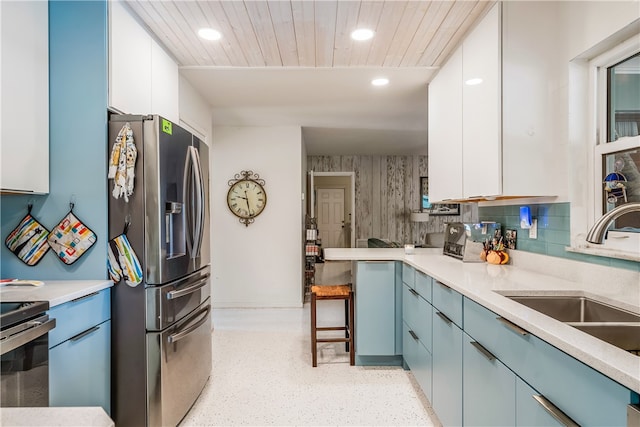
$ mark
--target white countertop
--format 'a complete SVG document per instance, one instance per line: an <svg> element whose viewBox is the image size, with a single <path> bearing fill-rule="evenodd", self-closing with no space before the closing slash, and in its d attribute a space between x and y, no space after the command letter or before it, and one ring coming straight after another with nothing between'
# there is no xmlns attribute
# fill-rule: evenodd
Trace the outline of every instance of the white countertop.
<svg viewBox="0 0 640 427"><path fill-rule="evenodd" d="M466 263L454 258L442 255L442 249L415 249L415 255L406 255L403 248L358 248L354 249L328 248L323 251L325 261L352 260L380 260L403 261L466 296L625 386L640 394L640 357L634 355L509 299L499 293L518 295L583 295L640 314L640 273L561 259L536 255L537 269L530 268L526 269L513 265L493 265L485 263ZM564 269L563 278L542 273L559 266ZM517 251L513 251L512 260L516 258ZM595 271L589 278L589 270Z"/></svg>
<svg viewBox="0 0 640 427"><path fill-rule="evenodd" d="M113 421L101 407L27 407L23 408L0 408L0 425L5 426L25 427L46 426L75 426L98 427L112 427L116 425Z"/></svg>
<svg viewBox="0 0 640 427"><path fill-rule="evenodd" d="M53 280L44 282L42 286L20 285L6 285L0 286L0 301L7 302L18 302L49 301L50 308L60 305L93 292L97 292L114 285L111 280Z"/></svg>

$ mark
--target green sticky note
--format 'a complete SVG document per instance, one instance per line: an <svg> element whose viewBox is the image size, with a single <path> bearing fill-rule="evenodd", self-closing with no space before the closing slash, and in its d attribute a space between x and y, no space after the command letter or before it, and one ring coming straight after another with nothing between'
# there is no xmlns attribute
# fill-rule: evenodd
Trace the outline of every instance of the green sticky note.
<svg viewBox="0 0 640 427"><path fill-rule="evenodd" d="M164 119L162 119L162 131L170 135L172 134L172 122L168 120Z"/></svg>

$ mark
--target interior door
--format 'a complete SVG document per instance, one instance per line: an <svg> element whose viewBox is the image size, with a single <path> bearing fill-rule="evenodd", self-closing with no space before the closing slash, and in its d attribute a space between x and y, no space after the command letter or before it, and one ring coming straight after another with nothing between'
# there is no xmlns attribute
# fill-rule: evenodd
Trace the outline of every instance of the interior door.
<svg viewBox="0 0 640 427"><path fill-rule="evenodd" d="M323 242L323 247L334 248L340 248L345 247L344 207L344 189L337 189L319 188L317 191L317 217L318 229Z"/></svg>

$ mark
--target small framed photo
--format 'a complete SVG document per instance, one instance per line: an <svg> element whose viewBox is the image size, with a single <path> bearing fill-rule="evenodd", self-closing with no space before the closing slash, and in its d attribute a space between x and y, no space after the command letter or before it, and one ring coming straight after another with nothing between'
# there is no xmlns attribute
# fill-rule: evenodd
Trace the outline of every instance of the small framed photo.
<svg viewBox="0 0 640 427"><path fill-rule="evenodd" d="M504 243L506 248L509 249L516 249L517 231L512 229L507 229L505 230Z"/></svg>
<svg viewBox="0 0 640 427"><path fill-rule="evenodd" d="M460 204L453 203L449 204L431 203L429 199L428 184L428 177L420 177L420 210L434 216L455 215L460 215Z"/></svg>

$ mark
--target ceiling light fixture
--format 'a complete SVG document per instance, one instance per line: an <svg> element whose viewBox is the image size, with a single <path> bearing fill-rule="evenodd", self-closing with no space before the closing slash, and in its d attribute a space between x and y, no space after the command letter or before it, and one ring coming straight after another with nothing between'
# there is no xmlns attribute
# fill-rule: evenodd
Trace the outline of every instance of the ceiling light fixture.
<svg viewBox="0 0 640 427"><path fill-rule="evenodd" d="M465 81L466 86L467 85L477 85L482 83L484 81L480 78L472 78Z"/></svg>
<svg viewBox="0 0 640 427"><path fill-rule="evenodd" d="M214 29L210 28L202 28L198 30L198 36L206 40L213 40L211 41L219 40L222 38L222 34L218 31Z"/></svg>
<svg viewBox="0 0 640 427"><path fill-rule="evenodd" d="M390 79L382 77L380 78L376 78L371 81L371 84L375 86L384 86L388 84Z"/></svg>
<svg viewBox="0 0 640 427"><path fill-rule="evenodd" d="M364 28L360 28L362 29L357 29L352 32L351 34L351 38L355 40L362 41L371 39L374 35L374 31L370 29Z"/></svg>

